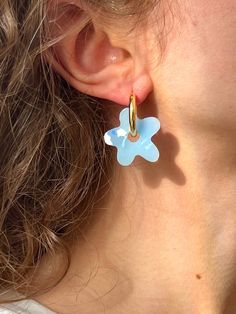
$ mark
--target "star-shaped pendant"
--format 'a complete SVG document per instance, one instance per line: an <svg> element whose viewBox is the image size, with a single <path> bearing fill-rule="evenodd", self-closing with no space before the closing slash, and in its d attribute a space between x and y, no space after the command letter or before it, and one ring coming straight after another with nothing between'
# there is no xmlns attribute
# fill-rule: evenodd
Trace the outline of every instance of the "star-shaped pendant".
<svg viewBox="0 0 236 314"><path fill-rule="evenodd" d="M120 121L120 126L112 129L106 132L104 136L105 143L111 146L115 146L117 149L117 159L119 163L123 166L129 166L138 155L151 162L156 162L159 158L159 151L151 140L152 136L158 132L160 128L160 120L154 117L149 117L142 119L137 118L136 125L138 135L135 139L130 136L129 113L129 108L124 108L120 113L119 119Z"/></svg>

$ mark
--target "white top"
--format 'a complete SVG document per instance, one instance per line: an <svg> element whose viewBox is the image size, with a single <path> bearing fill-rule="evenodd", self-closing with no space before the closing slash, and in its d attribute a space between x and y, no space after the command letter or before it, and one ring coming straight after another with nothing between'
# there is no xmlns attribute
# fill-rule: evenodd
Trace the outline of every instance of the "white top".
<svg viewBox="0 0 236 314"><path fill-rule="evenodd" d="M29 300L17 301L19 302L13 302L8 304L0 305L0 314L47 314L56 314L56 312L54 312L45 307L36 301L31 299L27 299Z"/></svg>

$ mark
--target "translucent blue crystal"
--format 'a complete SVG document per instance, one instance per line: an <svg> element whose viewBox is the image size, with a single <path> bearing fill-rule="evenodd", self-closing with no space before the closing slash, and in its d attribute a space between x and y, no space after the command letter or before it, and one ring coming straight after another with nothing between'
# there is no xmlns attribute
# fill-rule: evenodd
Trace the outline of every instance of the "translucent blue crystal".
<svg viewBox="0 0 236 314"><path fill-rule="evenodd" d="M131 141L129 138L130 129L129 120L129 108L124 108L120 113L119 119L120 121L120 126L112 129L106 132L104 136L105 143L111 146L115 146L117 149L117 159L119 163L123 166L129 166L138 155L151 162L156 162L159 158L159 151L155 145L151 140L152 136L158 132L160 128L160 120L154 117L148 117L140 120L137 116L136 126L139 137L136 141Z"/></svg>

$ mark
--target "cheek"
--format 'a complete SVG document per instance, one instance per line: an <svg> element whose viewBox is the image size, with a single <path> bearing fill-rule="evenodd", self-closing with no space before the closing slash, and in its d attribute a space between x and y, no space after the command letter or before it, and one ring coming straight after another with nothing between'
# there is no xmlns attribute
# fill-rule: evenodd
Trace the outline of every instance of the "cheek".
<svg viewBox="0 0 236 314"><path fill-rule="evenodd" d="M172 33L168 35L168 41L164 58L160 65L152 68L153 77L157 99L162 106L169 104L172 110L174 110L184 119L198 119L202 122L217 124L224 123L227 127L236 129L236 1L221 1L189 0L189 8L185 13L185 19L177 26L173 28Z"/></svg>

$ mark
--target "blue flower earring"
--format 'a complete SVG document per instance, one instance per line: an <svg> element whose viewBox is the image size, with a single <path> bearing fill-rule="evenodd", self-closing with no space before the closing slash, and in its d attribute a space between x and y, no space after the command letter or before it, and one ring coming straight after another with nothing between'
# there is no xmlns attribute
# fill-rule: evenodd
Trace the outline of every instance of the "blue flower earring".
<svg viewBox="0 0 236 314"><path fill-rule="evenodd" d="M133 93L130 98L129 108L126 108L121 111L119 118L120 122L120 126L110 130L105 133L104 138L106 144L117 148L117 159L120 165L125 166L129 166L134 160L138 155L151 162L156 162L159 158L159 151L155 145L151 140L154 134L158 132L160 128L160 122L158 118L152 117L148 117L140 120L137 116L136 96Z"/></svg>

